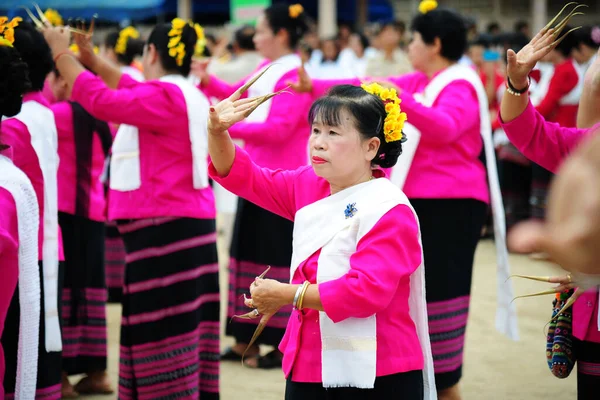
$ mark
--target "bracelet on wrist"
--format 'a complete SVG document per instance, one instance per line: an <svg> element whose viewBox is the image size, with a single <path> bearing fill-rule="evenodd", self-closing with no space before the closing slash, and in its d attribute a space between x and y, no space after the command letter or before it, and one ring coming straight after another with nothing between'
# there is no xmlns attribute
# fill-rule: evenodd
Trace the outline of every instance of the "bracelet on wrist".
<svg viewBox="0 0 600 400"><path fill-rule="evenodd" d="M518 89L514 87L510 79L510 77L507 77L506 86L507 92L512 95L517 96L519 96L523 94L528 92L530 85L531 80L529 76L528 77L528 82L524 89Z"/></svg>

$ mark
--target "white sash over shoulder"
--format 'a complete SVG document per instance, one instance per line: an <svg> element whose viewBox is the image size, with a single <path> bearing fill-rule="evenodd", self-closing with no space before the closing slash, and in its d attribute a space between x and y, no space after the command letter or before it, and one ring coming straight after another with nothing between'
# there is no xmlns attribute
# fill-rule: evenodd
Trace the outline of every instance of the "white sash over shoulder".
<svg viewBox="0 0 600 400"><path fill-rule="evenodd" d="M44 232L42 248L45 327L45 343L46 351L51 352L62 351L62 345L58 311L58 285L59 239L57 178L59 161L58 152L58 140L56 126L53 112L47 107L35 101L26 101L23 105L20 113L14 117L26 125L31 137L31 142L39 161L44 181L44 204L43 227Z"/></svg>
<svg viewBox="0 0 600 400"><path fill-rule="evenodd" d="M369 182L354 186L302 208L296 213L293 238L293 250L290 277L293 277L300 263L320 249L317 274L317 283L329 281L341 277L350 270L350 256L355 253L358 241L373 228L383 215L399 204L404 204L412 208L404 193L387 179L376 179ZM320 312L320 324L322 344L322 380L324 387L339 387L346 386L362 388L373 388L376 376L376 358L377 352L376 329L376 315L366 318L349 318L335 324L324 312ZM409 303L411 316L416 326L425 361L424 378L426 400L437 399L433 371L433 362L428 327L425 293L424 266L422 265L411 275ZM345 209L349 206L354 207L356 213L350 218L346 218Z"/></svg>
<svg viewBox="0 0 600 400"><path fill-rule="evenodd" d="M208 143L207 130L209 103L204 94L200 91L185 77L178 75L169 75L161 77L160 81L168 82L177 86L184 96L187 110L189 137L190 138L193 161L191 167L193 171L193 189L203 189L208 187L207 159L208 155ZM139 189L141 185L140 154L139 143L139 129L134 126L122 124L119 128L112 147L110 185L111 190L127 192Z"/></svg>
<svg viewBox="0 0 600 400"><path fill-rule="evenodd" d="M36 390L41 300L40 279L38 261L38 249L39 209L35 192L28 177L7 158L0 154L0 186L8 191L15 201L18 221L18 235L19 241L18 266L19 270L18 279L20 314L16 383L15 390L15 399L34 399Z"/></svg>
<svg viewBox="0 0 600 400"><path fill-rule="evenodd" d="M464 80L470 83L476 91L479 103L480 127L484 145L494 224L494 234L496 246L497 264L497 302L496 325L497 330L513 340L518 340L519 336L518 331L516 308L511 302L514 297L512 284L509 279L510 269L506 244L506 235L505 214L498 177L488 106L487 96L480 78L471 68L460 65L455 65L448 68L436 76L426 87L423 94L414 98L426 106L431 107L443 89L453 81ZM405 143L410 155L406 158L404 152L399 158L399 162L393 169L391 178L394 183L403 185L418 144L419 132L415 127L407 123L404 130L409 140Z"/></svg>

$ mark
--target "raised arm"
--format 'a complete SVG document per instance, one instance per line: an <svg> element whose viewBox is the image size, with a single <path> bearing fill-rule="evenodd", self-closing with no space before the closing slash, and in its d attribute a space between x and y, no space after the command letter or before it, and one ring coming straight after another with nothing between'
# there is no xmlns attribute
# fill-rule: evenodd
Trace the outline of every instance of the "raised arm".
<svg viewBox="0 0 600 400"><path fill-rule="evenodd" d="M593 130L562 127L559 124L546 121L542 115L535 109L531 103L528 103L524 111L517 117L509 122L503 121L500 114L502 126L507 135L510 140L526 157L554 173L564 159L579 142ZM506 94L504 98L512 95Z"/></svg>
<svg viewBox="0 0 600 400"><path fill-rule="evenodd" d="M296 209L293 186L296 172L292 171L274 171L262 168L253 163L247 153L240 148L235 146L227 130L234 124L244 119L248 112L255 105L252 99L237 100L231 97L210 108L208 130L208 143L211 162L209 166L209 175L218 183L233 193L285 218L293 220Z"/></svg>

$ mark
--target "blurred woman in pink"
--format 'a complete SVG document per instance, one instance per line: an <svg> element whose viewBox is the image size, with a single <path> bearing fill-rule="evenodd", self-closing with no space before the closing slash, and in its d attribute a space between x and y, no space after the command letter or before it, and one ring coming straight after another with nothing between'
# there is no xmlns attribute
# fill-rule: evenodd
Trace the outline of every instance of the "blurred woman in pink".
<svg viewBox="0 0 600 400"><path fill-rule="evenodd" d="M84 110L80 104L70 101L70 88L58 70L54 70L48 80L53 97L58 101L51 106L56 122L60 163L58 171L58 201L59 221L64 243L65 262L62 309L63 357L62 364L63 376L62 389L63 397L71 398L77 394L92 393L108 394L113 392L106 373L107 365L106 290L104 260L106 205L105 189L101 178L112 142L112 135L107 123L96 119ZM68 375L87 374L74 388L70 384Z"/></svg>
<svg viewBox="0 0 600 400"><path fill-rule="evenodd" d="M48 102L42 94L45 79L53 65L51 52L42 35L32 24L21 22L14 29L14 46L27 66L32 89L24 95L22 109L17 115L2 122L0 141L11 147L13 164L23 171L31 182L36 194L39 210L38 251L40 277L42 284L40 334L36 396L49 399L61 399L61 374L62 342L61 338L59 304L61 304L62 282L60 261L64 260L62 252L62 237L58 222L58 197L57 180L58 162L56 125L54 115ZM17 373L17 346L20 318L18 296L13 296L1 340L5 352L6 368L4 387L7 398L11 399L16 389L15 377Z"/></svg>
<svg viewBox="0 0 600 400"><path fill-rule="evenodd" d="M239 199L231 247L229 287L228 321L235 315L244 313L243 293L252 281L252 277L259 275L269 264L272 268L270 276L281 281L286 281L292 253L291 241L293 226L291 222L244 199ZM302 63L295 51L298 43L307 28L307 17L300 5L275 4L266 9L258 21L254 42L259 53L266 58L254 74L233 86L206 74L201 67L195 69L201 80L200 88L207 96L222 99L226 98L257 74L269 69L248 91L249 96L263 95L286 89L288 80L297 78L297 69ZM309 129L305 118L310 104L310 96L287 93L269 100L258 108L247 120L232 127L230 131L233 138L243 140L245 149L258 165L273 169L293 169L307 164L307 145ZM236 343L221 356L221 360L239 360L256 327L255 320L233 320L226 328L226 334L235 337ZM274 318L257 343L276 346L282 338L292 307L284 307ZM247 353L251 358L246 361L247 365L256 368L278 368L281 364L281 354L276 350L263 357L259 357L259 348L256 344Z"/></svg>
<svg viewBox="0 0 600 400"><path fill-rule="evenodd" d="M3 333L6 318L14 295L18 300L19 313L22 317L19 326L18 342L0 342L0 399L4 399L5 358L3 347L17 348L17 369L10 368L8 374L14 374L8 381L15 381L13 391L5 397L12 397L14 392L18 398L31 399L36 396L36 377L38 365L38 350L40 315L40 280L38 262L38 249L39 209L35 192L28 177L11 162L11 148L0 142L0 259L0 330L0 338ZM20 112L22 104L22 96L32 88L28 76L28 69L17 50L13 46L14 39L9 35L0 34L0 117L12 117ZM12 32L18 20L9 21L7 17L0 17L0 25L3 33Z"/></svg>
<svg viewBox="0 0 600 400"><path fill-rule="evenodd" d="M71 98L95 118L120 124L112 149L108 218L116 220L127 250L121 329L119 384L119 399L144 399L184 397L191 399L217 399L219 395L219 290L214 198L207 174L207 125L208 100L188 79L192 57L202 46L198 39L201 27L177 18L169 23L156 25L150 35L143 51L145 82L138 82L111 64L94 54L89 36L76 35L81 61L98 76L88 71L69 50L70 34L65 28L46 28L44 33L56 61L57 68L71 90Z"/></svg>

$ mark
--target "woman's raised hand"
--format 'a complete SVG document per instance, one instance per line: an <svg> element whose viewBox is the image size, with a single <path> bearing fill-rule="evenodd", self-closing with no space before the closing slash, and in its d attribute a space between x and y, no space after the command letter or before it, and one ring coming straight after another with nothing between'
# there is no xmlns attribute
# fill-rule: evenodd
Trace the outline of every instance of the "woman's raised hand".
<svg viewBox="0 0 600 400"><path fill-rule="evenodd" d="M232 126L248 117L253 110L259 105L260 98L253 98L239 99L241 93L237 90L233 95L210 108L209 113L208 130L210 134L221 134L227 131Z"/></svg>
<svg viewBox="0 0 600 400"><path fill-rule="evenodd" d="M566 8L577 3L571 2L564 6L562 10L541 30L537 34L530 42L517 53L510 49L507 52L507 74L513 86L520 89L526 87L528 83L527 78L530 73L538 62L554 49L566 36L580 27L572 29L557 39L573 16L584 14L576 11L579 7L585 7L585 5L578 4L570 11L568 15L564 18L553 28L551 28L558 18Z"/></svg>

